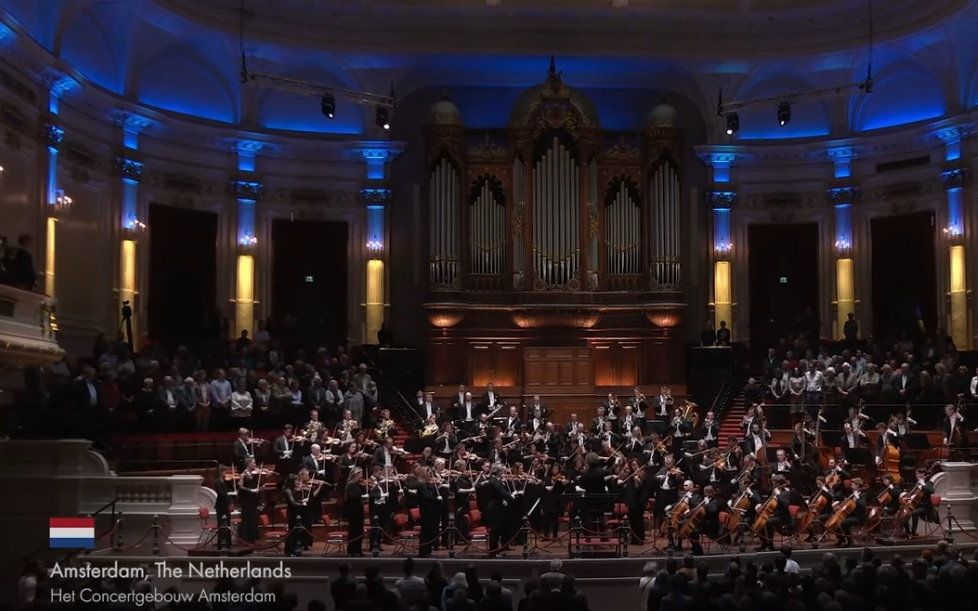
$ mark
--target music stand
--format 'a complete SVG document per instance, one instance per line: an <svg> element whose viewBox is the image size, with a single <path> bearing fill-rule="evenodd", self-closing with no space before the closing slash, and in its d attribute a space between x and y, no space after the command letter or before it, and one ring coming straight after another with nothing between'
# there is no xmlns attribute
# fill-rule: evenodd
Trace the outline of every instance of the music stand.
<svg viewBox="0 0 978 611"><path fill-rule="evenodd" d="M669 428L667 424L664 420L658 419L654 419L650 420L646 419L646 424L649 434L653 432L659 434L661 438Z"/></svg>
<svg viewBox="0 0 978 611"><path fill-rule="evenodd" d="M908 449L913 450L924 450L930 448L930 443L926 434L919 432L910 432L903 436L903 439Z"/></svg>

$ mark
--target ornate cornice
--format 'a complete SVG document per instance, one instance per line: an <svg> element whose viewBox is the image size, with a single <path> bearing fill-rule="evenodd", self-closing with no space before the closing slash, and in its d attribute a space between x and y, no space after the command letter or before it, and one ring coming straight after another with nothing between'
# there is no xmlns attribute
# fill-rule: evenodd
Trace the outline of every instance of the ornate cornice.
<svg viewBox="0 0 978 611"><path fill-rule="evenodd" d="M121 156L116 156L113 161L114 168L117 173L124 178L136 181L142 180L144 164L134 159Z"/></svg>
<svg viewBox="0 0 978 611"><path fill-rule="evenodd" d="M969 123L960 123L962 124L950 125L936 129L933 133L935 137L945 144L952 144L957 143L971 134L974 130L973 124Z"/></svg>

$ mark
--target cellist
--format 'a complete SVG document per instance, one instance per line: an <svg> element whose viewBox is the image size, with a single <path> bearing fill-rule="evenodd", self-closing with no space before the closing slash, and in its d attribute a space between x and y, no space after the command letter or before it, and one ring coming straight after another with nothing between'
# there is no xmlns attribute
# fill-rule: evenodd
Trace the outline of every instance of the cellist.
<svg viewBox="0 0 978 611"><path fill-rule="evenodd" d="M840 524L841 532L839 536L839 547L852 547L852 528L866 524L867 510L866 496L863 490L863 481L859 478L855 478L849 481L853 492L847 499L837 502L832 506L835 513L830 520L831 521L839 515L845 515Z"/></svg>
<svg viewBox="0 0 978 611"><path fill-rule="evenodd" d="M918 524L921 517L928 521L938 522L939 518L931 498L935 491L933 484L928 480L928 473L926 469L919 467L915 470L916 483L913 489L901 495L901 503L913 498L916 491L919 502L912 508L911 519L905 526L905 531L908 536L912 536L916 534Z"/></svg>
<svg viewBox="0 0 978 611"><path fill-rule="evenodd" d="M788 508L793 502L793 492L790 488L787 478L779 474L775 474L771 478L773 488L770 496L766 502L756 506L757 518L754 524L754 530L761 538L762 544L756 551L774 550L773 543L773 537L776 529L789 531L793 529L794 521Z"/></svg>
<svg viewBox="0 0 978 611"><path fill-rule="evenodd" d="M703 550L699 539L704 535L713 540L719 539L720 533L719 515L721 504L716 494L716 489L711 485L706 485L703 489L703 498L698 505L691 510L689 519L697 518L698 522L695 527L689 534L693 555L703 555Z"/></svg>

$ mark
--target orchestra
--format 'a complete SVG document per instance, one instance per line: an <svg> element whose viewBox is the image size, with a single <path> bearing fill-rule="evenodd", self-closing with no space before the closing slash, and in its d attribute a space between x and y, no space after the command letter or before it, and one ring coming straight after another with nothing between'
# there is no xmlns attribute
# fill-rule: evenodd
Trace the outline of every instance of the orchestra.
<svg viewBox="0 0 978 611"><path fill-rule="evenodd" d="M676 397L664 386L649 403L640 387L624 402L611 393L597 404L588 420L572 412L567 423L552 422L538 395L525 404L508 403L490 386L479 403L463 385L452 409L438 408L429 392L419 392L415 408L422 423L402 446L393 441L399 425L387 409L378 409L372 427L365 429L346 412L333 430L326 427L313 409L308 422L298 429L287 423L271 446L276 468L267 470L256 464L256 449L264 442L242 427L233 446L234 465L224 479L235 482L231 493L240 515L239 538L246 542L257 542L263 491L270 487L284 495L290 530L285 552L296 555L311 545L313 524L322 521L324 508L334 498L347 527L347 554L362 555L366 516L389 543L395 535L395 515L417 508L419 554L425 556L449 544L450 530L456 542L467 542L476 526L486 526L490 557L524 540L524 524L547 541L561 537L561 518L569 515L589 528L604 530L615 507L633 545L644 545L663 537L675 551L687 543L696 555L710 542L734 546L748 537L760 542L760 550L771 550L778 535L809 543L830 539L840 546L851 546L856 535L867 530L907 538L919 533L919 521L939 522L934 502L933 469L918 467L912 477L901 473L902 456L914 422L907 409L884 421L870 422L860 405L851 405L834 434L838 448L823 446L825 412L801 413L786 437L773 438L762 402L751 406L741 423L742 433L721 441L718 414ZM942 429L947 447L961 442L964 418L959 406L947 405ZM869 461L851 466L845 458L863 447Z"/></svg>

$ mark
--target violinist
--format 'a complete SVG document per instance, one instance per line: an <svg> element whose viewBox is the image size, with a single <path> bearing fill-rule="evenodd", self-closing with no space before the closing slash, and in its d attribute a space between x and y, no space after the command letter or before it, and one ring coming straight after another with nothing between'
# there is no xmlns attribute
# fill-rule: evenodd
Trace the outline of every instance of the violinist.
<svg viewBox="0 0 978 611"><path fill-rule="evenodd" d="M935 492L935 488L929 480L927 470L923 468L917 468L915 472L916 482L912 490L901 495L901 502L908 501L915 497L920 499L913 509L908 526L904 528L909 537L916 534L919 521L922 517L925 521L937 523L939 519L936 508L932 502L932 496Z"/></svg>
<svg viewBox="0 0 978 611"><path fill-rule="evenodd" d="M469 538L469 523L468 516L470 501L475 490L467 461L461 458L454 461L454 469L458 474L451 480L450 489L455 499L454 516L454 523L464 537Z"/></svg>
<svg viewBox="0 0 978 611"><path fill-rule="evenodd" d="M855 478L850 481L852 493L847 499L834 502L833 509L837 512L848 512L847 516L841 521L841 533L839 537L839 547L852 547L852 531L854 527L865 525L867 516L867 500L863 485L863 481L859 478Z"/></svg>
<svg viewBox="0 0 978 611"><path fill-rule="evenodd" d="M664 457L664 463L653 478L652 482L655 492L654 515L660 519L664 517L667 509L676 503L679 495L679 489L682 485L685 475L681 469L677 467L673 455L669 454Z"/></svg>
<svg viewBox="0 0 978 611"><path fill-rule="evenodd" d="M706 415L704 420L697 429L696 438L706 441L708 447L717 447L718 443L719 429L719 424L716 420L714 410L709 410Z"/></svg>
<svg viewBox="0 0 978 611"><path fill-rule="evenodd" d="M260 445L264 441L252 438L250 430L242 427L238 429L238 436L234 442L233 453L236 468L240 471L244 470L245 463L247 458L255 459L255 448Z"/></svg>
<svg viewBox="0 0 978 611"><path fill-rule="evenodd" d="M445 422L442 427L441 431L434 441L436 453L442 457L450 457L454 452L454 448L457 443L458 439L455 433L453 422Z"/></svg>
<svg viewBox="0 0 978 611"><path fill-rule="evenodd" d="M237 497L241 518L238 530L238 535L244 542L253 543L259 539L259 495L261 487L261 471L255 464L255 459L251 457L245 457L243 467L237 486Z"/></svg>
<svg viewBox="0 0 978 611"><path fill-rule="evenodd" d="M286 537L284 550L286 555L300 557L304 531L304 515L307 508L306 503L306 497L303 491L303 486L297 473L292 473L287 478L284 488L284 492L287 508L287 518L289 531Z"/></svg>
<svg viewBox="0 0 978 611"><path fill-rule="evenodd" d="M361 450L359 446L355 441L348 446L346 453L339 457L337 462L342 469L346 472L362 465L366 456Z"/></svg>
<svg viewBox="0 0 978 611"><path fill-rule="evenodd" d="M372 468L372 474L367 481L367 493L369 500L371 523L377 524L388 533L393 533L393 513L396 507L396 490L391 490L391 477L381 465L374 464ZM398 481L395 474L394 481Z"/></svg>
<svg viewBox="0 0 978 611"><path fill-rule="evenodd" d="M627 508L632 545L644 545L645 539L645 529L644 512L648 502L649 489L646 485L646 475L645 470L635 458L628 462L627 474L619 482L622 488L624 501Z"/></svg>
<svg viewBox="0 0 978 611"><path fill-rule="evenodd" d="M348 482L345 489L343 509L343 516L348 521L347 542L347 556L362 556L362 546L364 534L364 503L369 497L362 482L364 472L358 467L353 467L350 472Z"/></svg>
<svg viewBox="0 0 978 611"><path fill-rule="evenodd" d="M310 454L302 459L302 468L307 471L310 481L317 482L315 491L311 491L309 500L307 504L312 517L317 522L322 519L322 498L325 492L323 487L329 482L328 471L328 463L335 457L323 453L318 444L313 444L310 449Z"/></svg>
<svg viewBox="0 0 978 611"><path fill-rule="evenodd" d="M724 473L725 457L721 454L717 448L709 448L704 455L698 467L699 474L696 476L699 482L712 484L715 488L721 485L724 479Z"/></svg>
<svg viewBox="0 0 978 611"><path fill-rule="evenodd" d="M567 489L570 484L569 480L561 471L560 464L555 461L549 468L543 479L543 492L540 510L542 518L542 532L544 536L555 538L558 536L559 519L563 515L565 503L561 496Z"/></svg>
<svg viewBox="0 0 978 611"><path fill-rule="evenodd" d="M383 468L385 474L394 470L397 455L402 454L404 451L394 447L393 437L386 437L382 439L380 446L373 455L373 464Z"/></svg>
<svg viewBox="0 0 978 611"><path fill-rule="evenodd" d="M759 482L762 470L753 454L748 454L743 457L741 469L736 477L732 478L731 484L736 484L738 481L746 478L754 482Z"/></svg>

